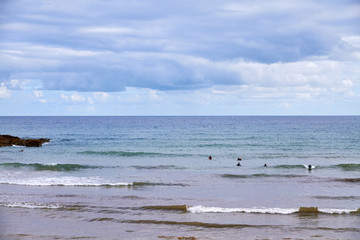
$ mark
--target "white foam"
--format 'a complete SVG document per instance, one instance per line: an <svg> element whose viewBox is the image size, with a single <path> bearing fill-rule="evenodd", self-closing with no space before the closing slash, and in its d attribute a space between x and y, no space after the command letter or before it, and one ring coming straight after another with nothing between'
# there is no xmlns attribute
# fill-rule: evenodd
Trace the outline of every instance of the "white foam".
<svg viewBox="0 0 360 240"><path fill-rule="evenodd" d="M187 211L191 213L248 213L271 214L291 214L299 212L299 208L233 208L211 207L207 207L203 206L199 205L201 206L187 206ZM360 211L357 209L345 209L325 208L321 208L317 210L319 213L332 214L348 214Z"/></svg>
<svg viewBox="0 0 360 240"><path fill-rule="evenodd" d="M191 207L187 207L187 210L191 213L237 213L235 212L244 213L255 213L280 214L290 214L294 213L298 211L298 208L231 208L211 207L198 206L195 206Z"/></svg>
<svg viewBox="0 0 360 240"><path fill-rule="evenodd" d="M326 209L318 209L318 211L322 213L335 214L347 214L358 211L357 209L338 209L328 208Z"/></svg>
<svg viewBox="0 0 360 240"><path fill-rule="evenodd" d="M25 178L20 179L16 178L0 178L0 184L25 185L26 186L129 186L133 183L121 182L111 182L99 177L78 177L68 176L66 177L47 177Z"/></svg>
<svg viewBox="0 0 360 240"><path fill-rule="evenodd" d="M13 202L11 203L0 203L0 206L6 207L17 208L22 208L39 209L56 209L62 207L56 204L41 204L37 203L19 202Z"/></svg>

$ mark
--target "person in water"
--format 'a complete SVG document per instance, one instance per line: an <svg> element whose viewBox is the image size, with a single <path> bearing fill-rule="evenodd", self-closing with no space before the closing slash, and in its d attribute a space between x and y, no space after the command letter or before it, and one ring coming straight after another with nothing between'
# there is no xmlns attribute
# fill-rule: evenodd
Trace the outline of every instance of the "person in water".
<svg viewBox="0 0 360 240"><path fill-rule="evenodd" d="M267 167L267 164L265 162L264 167Z"/></svg>
<svg viewBox="0 0 360 240"><path fill-rule="evenodd" d="M241 158L237 158L237 161L241 161L242 159Z"/></svg>
<svg viewBox="0 0 360 240"><path fill-rule="evenodd" d="M312 165L310 164L309 163L308 168L309 171L312 170Z"/></svg>
<svg viewBox="0 0 360 240"><path fill-rule="evenodd" d="M210 160L212 160L212 156L211 155L207 158Z"/></svg>
<svg viewBox="0 0 360 240"><path fill-rule="evenodd" d="M239 163L238 161L237 166L241 166L240 161Z"/></svg>

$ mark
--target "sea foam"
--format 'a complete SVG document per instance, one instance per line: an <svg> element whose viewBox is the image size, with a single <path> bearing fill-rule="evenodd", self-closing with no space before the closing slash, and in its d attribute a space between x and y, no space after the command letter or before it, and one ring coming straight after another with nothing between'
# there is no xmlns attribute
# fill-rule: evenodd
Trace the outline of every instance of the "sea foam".
<svg viewBox="0 0 360 240"><path fill-rule="evenodd" d="M100 186L130 186L134 184L126 182L111 182L99 177L78 177L68 176L66 177L42 177L34 178L18 179L14 178L8 179L4 178L0 178L0 184L22 185L27 186L81 186L87 187L95 186L93 187Z"/></svg>
<svg viewBox="0 0 360 240"><path fill-rule="evenodd" d="M207 207L199 205L200 206L187 206L187 211L191 213L248 213L271 214L292 214L296 213L301 214L310 214L314 213L331 214L351 214L360 213L360 208L356 209L348 209L326 208L309 207L291 208L255 208L257 207L251 208L233 208L211 207Z"/></svg>
<svg viewBox="0 0 360 240"><path fill-rule="evenodd" d="M235 212L244 213L261 213L266 214L264 213L273 214L289 214L294 213L299 210L296 208L231 208L213 207L209 207L201 206L202 205L198 206L188 207L187 210L191 213L237 213Z"/></svg>
<svg viewBox="0 0 360 240"><path fill-rule="evenodd" d="M38 203L22 202L13 202L9 203L0 203L0 206L5 207L18 208L22 208L39 209L56 209L61 208L61 206L56 204L42 204Z"/></svg>

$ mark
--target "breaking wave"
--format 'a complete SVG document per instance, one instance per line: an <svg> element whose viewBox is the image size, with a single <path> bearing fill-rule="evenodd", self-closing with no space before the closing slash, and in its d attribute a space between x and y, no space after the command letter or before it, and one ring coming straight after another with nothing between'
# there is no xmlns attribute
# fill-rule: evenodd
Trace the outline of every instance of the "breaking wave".
<svg viewBox="0 0 360 240"><path fill-rule="evenodd" d="M326 208L311 207L289 208L230 208L212 207L196 206L191 207L187 207L187 211L191 213L237 213L235 212L242 213L246 213L269 214L360 214L360 208L356 209L348 209Z"/></svg>
<svg viewBox="0 0 360 240"><path fill-rule="evenodd" d="M189 185L180 183L142 182L115 182L99 177L81 177L68 176L64 177L48 177L28 178L24 179L10 178L6 177L0 178L0 184L18 185L29 186L55 186L78 187L135 187L158 186L177 186L184 187Z"/></svg>
<svg viewBox="0 0 360 240"><path fill-rule="evenodd" d="M277 166L273 166L273 168L289 169L292 169L305 168L303 167L308 168L308 166L304 165L275 165Z"/></svg>
<svg viewBox="0 0 360 240"><path fill-rule="evenodd" d="M13 168L30 168L34 169L38 171L42 171L46 170L51 171L73 171L81 169L87 169L102 168L101 166L79 165L81 164L49 164L31 163L27 163L29 164L23 163L1 163L0 166L4 167Z"/></svg>
<svg viewBox="0 0 360 240"><path fill-rule="evenodd" d="M42 204L38 203L22 202L11 202L9 203L0 203L0 207L4 207L19 208L39 209L57 209L62 207L56 204Z"/></svg>
<svg viewBox="0 0 360 240"><path fill-rule="evenodd" d="M143 206L138 209L148 210L169 211L176 211L184 213L236 213L259 214L279 214L283 215L292 214L360 214L360 208L356 209L350 209L328 208L309 207L291 208L263 208L259 207L249 208L234 208L212 207L198 206L176 205L156 205L152 206Z"/></svg>
<svg viewBox="0 0 360 240"><path fill-rule="evenodd" d="M120 182L112 182L102 178L98 177L76 177L69 176L65 177L49 177L27 178L23 179L11 178L9 179L5 177L0 179L0 184L20 185L27 186L71 186L75 187L79 186L88 187L97 187L101 186L108 187L117 187L132 186L134 183Z"/></svg>

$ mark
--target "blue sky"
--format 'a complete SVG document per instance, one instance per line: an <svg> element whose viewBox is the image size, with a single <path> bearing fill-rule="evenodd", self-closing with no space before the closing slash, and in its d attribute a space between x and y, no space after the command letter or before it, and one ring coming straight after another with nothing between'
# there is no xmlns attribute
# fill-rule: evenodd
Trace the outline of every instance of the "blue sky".
<svg viewBox="0 0 360 240"><path fill-rule="evenodd" d="M360 115L360 1L307 0L301 1L279 0L270 1L186 0L131 0L127 1L117 0L37 0L2 0L0 4L0 115L215 115Z"/></svg>

